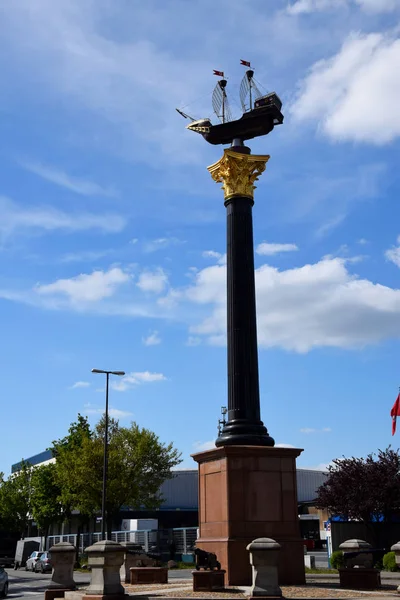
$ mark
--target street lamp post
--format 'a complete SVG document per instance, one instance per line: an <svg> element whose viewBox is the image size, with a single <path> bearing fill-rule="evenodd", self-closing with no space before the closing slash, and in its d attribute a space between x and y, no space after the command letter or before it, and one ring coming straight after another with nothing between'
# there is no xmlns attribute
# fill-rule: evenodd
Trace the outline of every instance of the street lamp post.
<svg viewBox="0 0 400 600"><path fill-rule="evenodd" d="M97 369L92 369L92 373L106 374L106 396L105 419L104 449L103 458L103 478L102 501L102 512L101 539L106 540L106 499L107 485L108 463L108 408L109 386L109 375L123 376L125 375L125 371L109 371Z"/></svg>

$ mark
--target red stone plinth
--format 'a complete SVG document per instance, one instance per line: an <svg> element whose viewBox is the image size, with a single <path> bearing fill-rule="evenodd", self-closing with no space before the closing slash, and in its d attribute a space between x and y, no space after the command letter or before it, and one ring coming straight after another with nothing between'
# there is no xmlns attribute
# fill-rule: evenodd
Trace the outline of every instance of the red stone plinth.
<svg viewBox="0 0 400 600"><path fill-rule="evenodd" d="M381 578L380 571L376 569L358 568L339 568L340 588L348 588L356 590L373 590L381 587Z"/></svg>
<svg viewBox="0 0 400 600"><path fill-rule="evenodd" d="M226 570L225 583L229 585L251 585L252 578L248 552L245 547L256 538L265 537L274 538L281 546L279 569L279 585L305 584L305 578L303 541L300 537L300 529L298 517L296 473L296 458L301 453L300 449L276 448L253 446L226 446L193 455L194 460L199 463L199 520L200 536L196 543L200 549L216 553L222 569Z"/></svg>
<svg viewBox="0 0 400 600"><path fill-rule="evenodd" d="M135 585L146 584L168 584L168 568L164 567L130 567L130 583Z"/></svg>
<svg viewBox="0 0 400 600"><path fill-rule="evenodd" d="M45 590L44 599L45 600L54 600L57 598L63 598L65 597L65 593L66 591L70 591L70 589L52 588L53 589L49 589Z"/></svg>
<svg viewBox="0 0 400 600"><path fill-rule="evenodd" d="M212 571L214 570L196 570L192 571L193 579L193 591L218 591L224 589L224 582L225 570Z"/></svg>

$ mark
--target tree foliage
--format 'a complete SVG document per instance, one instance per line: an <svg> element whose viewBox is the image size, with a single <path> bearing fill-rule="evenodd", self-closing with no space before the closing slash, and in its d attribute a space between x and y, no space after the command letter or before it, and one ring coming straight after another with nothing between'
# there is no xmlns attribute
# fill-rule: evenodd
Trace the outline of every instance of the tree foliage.
<svg viewBox="0 0 400 600"><path fill-rule="evenodd" d="M399 451L394 451L390 447L383 451L379 449L377 454L370 454L365 458L346 458L334 460L326 480L318 490L316 503L319 508L328 509L331 514L366 523L374 521L379 522L390 521L393 512L400 509L400 458Z"/></svg>
<svg viewBox="0 0 400 600"><path fill-rule="evenodd" d="M29 522L31 510L31 466L22 460L20 469L18 473L11 475L6 481L2 475L0 483L0 519L2 527L12 531L16 531L20 532L22 537Z"/></svg>
<svg viewBox="0 0 400 600"><path fill-rule="evenodd" d="M46 537L50 525L55 522L59 521L63 515L63 507L60 500L61 490L57 482L56 475L56 467L54 463L39 466L32 469L31 476L31 488L30 509L34 520L37 524L38 528L43 531Z"/></svg>
<svg viewBox="0 0 400 600"><path fill-rule="evenodd" d="M104 416L93 430L87 418L78 414L77 422L72 423L66 436L53 442L51 449L56 462L36 467L22 462L19 472L10 476L6 481L0 473L0 526L4 525L10 530L19 531L23 535L32 517L46 537L50 524L69 519L73 510L79 511L81 524L100 512L102 501L104 439L105 423ZM108 426L109 443L108 448L107 509L109 529L111 518L117 514L122 506L137 508L158 508L163 502L159 489L162 483L173 476L172 469L181 462L179 452L171 444L163 444L155 433L134 423L129 427L121 427L116 420L110 418Z"/></svg>

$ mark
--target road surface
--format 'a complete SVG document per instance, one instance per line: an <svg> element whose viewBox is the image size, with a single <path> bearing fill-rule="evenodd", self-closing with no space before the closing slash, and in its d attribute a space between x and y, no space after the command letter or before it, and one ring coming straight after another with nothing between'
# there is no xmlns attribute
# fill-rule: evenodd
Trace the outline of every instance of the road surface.
<svg viewBox="0 0 400 600"><path fill-rule="evenodd" d="M50 582L51 574L45 574L28 572L22 569L15 571L12 569L6 569L9 577L9 598L24 598L36 600L44 600L44 593ZM328 566L327 551L310 551L309 554L315 556L316 564L316 568L325 568ZM181 569L179 570L172 570L168 572L169 580L176 579L191 579L191 569ZM78 585L89 585L90 581L90 573L74 572L74 579Z"/></svg>

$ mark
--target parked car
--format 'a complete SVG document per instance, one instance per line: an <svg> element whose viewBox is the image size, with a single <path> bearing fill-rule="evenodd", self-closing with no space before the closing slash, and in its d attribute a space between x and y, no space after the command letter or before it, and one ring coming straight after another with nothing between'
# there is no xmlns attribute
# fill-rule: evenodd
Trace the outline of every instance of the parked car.
<svg viewBox="0 0 400 600"><path fill-rule="evenodd" d="M8 580L8 575L6 571L5 571L3 567L0 567L0 593L1 597L5 598L7 596L8 592L8 585L9 587Z"/></svg>
<svg viewBox="0 0 400 600"><path fill-rule="evenodd" d="M35 571L35 565L37 561L43 553L39 551L35 551L30 554L30 555L26 562L25 569L27 571L29 570L33 572Z"/></svg>
<svg viewBox="0 0 400 600"><path fill-rule="evenodd" d="M41 553L41 555L36 562L34 566L34 571L36 572L40 572L43 574L46 572L51 572L52 570L52 566L50 552L46 551Z"/></svg>

